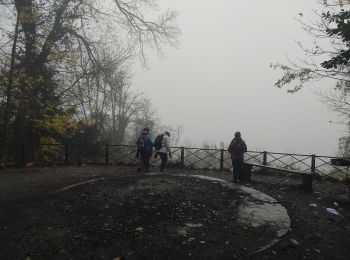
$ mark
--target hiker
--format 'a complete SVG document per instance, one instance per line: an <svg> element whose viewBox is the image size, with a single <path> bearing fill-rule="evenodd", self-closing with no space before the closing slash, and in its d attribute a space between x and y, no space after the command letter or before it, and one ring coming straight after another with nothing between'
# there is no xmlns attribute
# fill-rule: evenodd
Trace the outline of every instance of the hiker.
<svg viewBox="0 0 350 260"><path fill-rule="evenodd" d="M155 159L157 158L157 155L159 155L161 160L160 168L160 172L164 172L168 159L168 154L170 159L172 157L170 143L170 133L166 131L162 134L157 136L155 140L154 145L156 150Z"/></svg>
<svg viewBox="0 0 350 260"><path fill-rule="evenodd" d="M138 172L141 172L142 167L147 173L149 171L150 163L150 157L152 156L152 152L153 140L148 128L147 127L143 129L143 130L137 139L136 143L137 147L137 152L136 156L139 160L139 165L137 169Z"/></svg>
<svg viewBox="0 0 350 260"><path fill-rule="evenodd" d="M243 166L244 157L244 153L247 151L247 147L245 142L241 137L241 133L237 131L234 136L235 136L230 143L228 149L228 151L231 155L233 170L233 177L232 181L237 184L240 180L240 176L242 176Z"/></svg>

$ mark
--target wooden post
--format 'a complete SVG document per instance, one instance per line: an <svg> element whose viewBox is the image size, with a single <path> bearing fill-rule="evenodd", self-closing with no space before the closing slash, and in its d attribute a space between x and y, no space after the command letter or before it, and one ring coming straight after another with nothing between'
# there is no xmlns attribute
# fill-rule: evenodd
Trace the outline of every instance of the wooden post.
<svg viewBox="0 0 350 260"><path fill-rule="evenodd" d="M223 171L224 167L224 149L221 149L220 158L220 170Z"/></svg>
<svg viewBox="0 0 350 260"><path fill-rule="evenodd" d="M184 168L185 168L185 160L184 162L185 156L184 151L184 147L181 147L181 156L180 154L181 158L180 156L181 163L181 167Z"/></svg>
<svg viewBox="0 0 350 260"><path fill-rule="evenodd" d="M313 153L313 155L311 155L311 173L312 175L316 173L316 157Z"/></svg>
<svg viewBox="0 0 350 260"><path fill-rule="evenodd" d="M263 162L262 162L264 166L267 166L267 151L264 151L263 154ZM267 173L267 169L264 167L263 166L262 173L265 174Z"/></svg>
<svg viewBox="0 0 350 260"><path fill-rule="evenodd" d="M267 151L264 151L263 154L263 165L267 165Z"/></svg>
<svg viewBox="0 0 350 260"><path fill-rule="evenodd" d="M314 175L316 172L316 157L313 153L313 155L311 155L311 173L309 174L304 174L303 177L303 190L308 193L312 193L313 191L313 179Z"/></svg>
<svg viewBox="0 0 350 260"><path fill-rule="evenodd" d="M107 143L105 146L105 164L107 165L109 162L109 147Z"/></svg>

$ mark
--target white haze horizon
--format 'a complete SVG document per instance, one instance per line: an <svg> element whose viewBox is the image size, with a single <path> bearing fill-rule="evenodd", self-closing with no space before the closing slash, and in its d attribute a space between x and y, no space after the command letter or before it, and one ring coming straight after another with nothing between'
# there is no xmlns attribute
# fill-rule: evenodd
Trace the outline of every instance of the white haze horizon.
<svg viewBox="0 0 350 260"><path fill-rule="evenodd" d="M310 45L310 40L295 19L300 12L306 17L314 18L312 10L322 8L317 0L275 0L263 1L253 0L248 2L233 0L217 0L214 5L212 1L188 0L158 0L161 9L173 9L179 11L178 24L182 32L179 48L164 48L166 57L161 59L153 52L148 52L148 67L147 71L140 65L134 65L133 89L143 92L150 98L162 123L166 125L183 127L182 144L200 147L205 143L219 145L223 141L226 149L235 132L240 130L250 150L263 150L274 152L326 155L336 155L338 148L338 139L346 133L346 126L339 124L330 123L330 121L337 122L337 114L330 111L319 101L319 97L313 93L312 88L326 90L334 87L335 82L323 81L315 83L295 94L287 94L286 90L273 87L276 80L282 76L282 72L271 70L269 63L281 63L288 64L288 57L293 60L305 58L295 41L300 41Z"/></svg>

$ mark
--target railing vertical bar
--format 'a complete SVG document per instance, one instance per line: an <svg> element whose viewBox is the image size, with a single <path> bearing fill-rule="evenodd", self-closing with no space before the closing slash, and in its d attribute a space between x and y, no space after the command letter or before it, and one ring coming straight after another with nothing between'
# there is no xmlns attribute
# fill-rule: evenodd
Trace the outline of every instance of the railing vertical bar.
<svg viewBox="0 0 350 260"><path fill-rule="evenodd" d="M220 170L223 171L224 167L224 149L221 149L220 154Z"/></svg>
<svg viewBox="0 0 350 260"><path fill-rule="evenodd" d="M180 156L181 163L181 167L184 168L185 168L185 156L184 149L186 148L182 147L181 148L181 156L180 154L181 158Z"/></svg>

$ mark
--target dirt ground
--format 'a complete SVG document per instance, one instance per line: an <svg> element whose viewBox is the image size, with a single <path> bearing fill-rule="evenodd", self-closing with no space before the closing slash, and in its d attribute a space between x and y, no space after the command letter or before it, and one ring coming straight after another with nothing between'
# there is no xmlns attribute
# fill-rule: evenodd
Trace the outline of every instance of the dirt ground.
<svg viewBox="0 0 350 260"><path fill-rule="evenodd" d="M136 172L133 167L105 166L82 166L80 167L62 167L11 169L1 169L0 177L0 259L61 259L173 259L177 258L236 259L348 259L350 240L350 206L347 187L343 184L326 181L314 181L314 194L306 194L300 189L301 179L284 174L254 174L252 183L246 185L261 191L277 199L287 210L291 220L291 230L273 246L259 253L251 255L251 249L272 238L266 227L252 228L238 224L234 214L242 196L238 191L224 189L221 185L191 178L172 178L171 173L201 174L226 179L231 178L228 173L205 171L192 171L169 170L169 176L144 176ZM95 180L82 185L62 190L70 185L91 180ZM334 208L340 215L330 214L326 208ZM136 180L139 186L135 186Z"/></svg>

